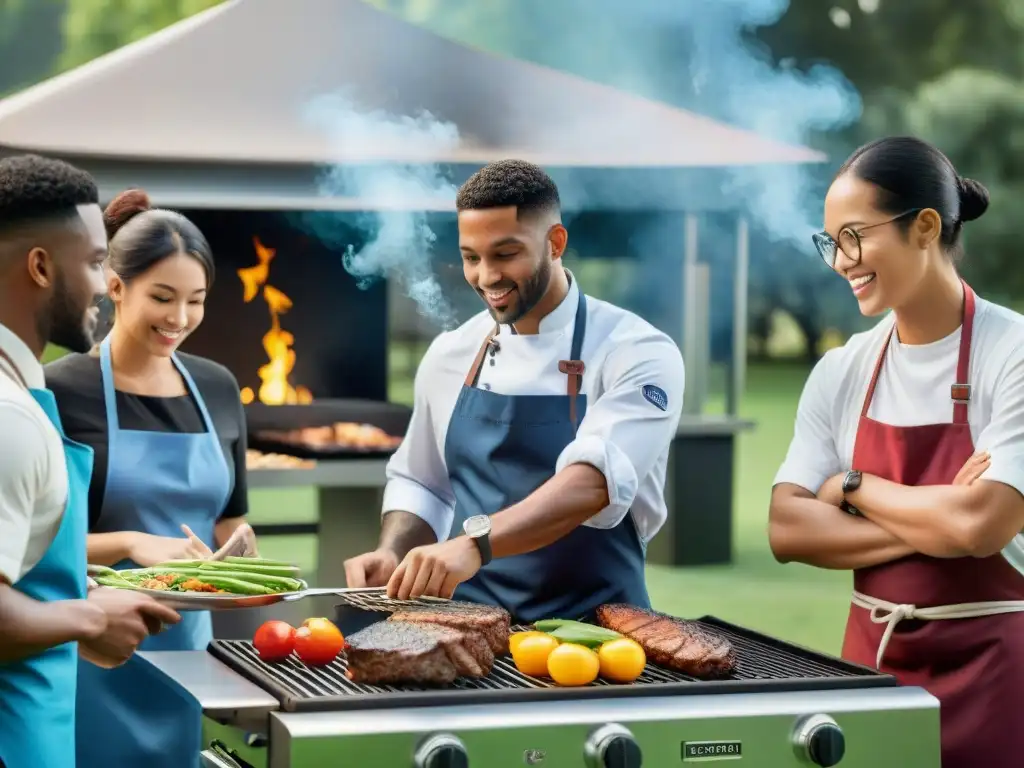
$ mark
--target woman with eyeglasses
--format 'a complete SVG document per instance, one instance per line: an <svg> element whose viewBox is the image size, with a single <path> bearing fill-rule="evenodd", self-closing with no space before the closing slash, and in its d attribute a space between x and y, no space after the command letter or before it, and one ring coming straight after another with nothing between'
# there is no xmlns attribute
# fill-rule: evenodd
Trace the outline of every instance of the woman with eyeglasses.
<svg viewBox="0 0 1024 768"><path fill-rule="evenodd" d="M827 265L848 282L863 315L882 317L876 326L826 354L810 374L800 400L792 443L774 482L770 510L770 543L777 560L854 571L854 588L842 656L895 675L902 684L924 687L941 701L942 768L1009 768L1022 764L1024 725L1019 705L1024 687L1024 376L1024 317L975 294L957 273L964 225L985 213L989 195L980 183L961 177L939 149L914 138L885 138L858 149L841 168L825 198L825 230L813 239Z"/></svg>

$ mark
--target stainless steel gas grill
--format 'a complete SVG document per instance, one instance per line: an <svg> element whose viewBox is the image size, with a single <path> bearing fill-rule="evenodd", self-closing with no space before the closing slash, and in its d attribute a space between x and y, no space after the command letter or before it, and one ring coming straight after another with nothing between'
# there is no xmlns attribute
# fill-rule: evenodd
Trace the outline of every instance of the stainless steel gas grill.
<svg viewBox="0 0 1024 768"><path fill-rule="evenodd" d="M285 712L339 712L409 706L437 706L561 700L633 698L651 696L778 691L837 690L860 688L885 688L897 685L894 678L839 660L832 660L710 617L706 617L698 622L729 639L737 650L738 670L724 680L704 681L649 664L640 678L632 684L619 685L600 680L587 686L568 688L520 673L509 656L496 660L492 673L482 679L460 678L450 687L434 688L422 686L378 686L353 683L346 676L346 662L342 657L325 667L309 667L294 659L272 665L261 661L249 641L213 641L208 650L213 656L273 696ZM531 627L517 626L512 631L525 631Z"/></svg>
<svg viewBox="0 0 1024 768"><path fill-rule="evenodd" d="M248 641L214 640L208 652L145 654L162 673L196 696L209 718L232 727L227 752L243 743L264 745L267 768L338 765L431 768L500 768L518 766L646 768L730 760L764 768L838 765L853 768L940 768L938 701L919 688L901 688L891 676L783 642L707 616L699 622L730 640L737 654L737 669L729 678L707 682L649 664L640 679L626 686L599 682L571 689L520 673L508 657L497 659L488 678L459 680L446 687L360 685L347 679L344 659L313 669L296 660L270 665L261 661ZM364 595L346 595L336 618L348 634L410 603ZM203 758L217 768L236 768L222 747Z"/></svg>

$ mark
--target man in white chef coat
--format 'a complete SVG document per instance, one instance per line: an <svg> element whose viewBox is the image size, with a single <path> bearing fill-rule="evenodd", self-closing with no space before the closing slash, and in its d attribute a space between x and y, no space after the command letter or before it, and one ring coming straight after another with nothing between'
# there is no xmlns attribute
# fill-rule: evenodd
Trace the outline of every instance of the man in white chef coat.
<svg viewBox="0 0 1024 768"><path fill-rule="evenodd" d="M138 593L100 588L86 594L87 495L92 467L92 450L65 439L52 393L46 389L40 358L48 342L82 353L90 350L95 323L94 304L105 292L102 266L107 254L107 240L96 186L89 175L65 163L31 155L0 159L0 527L0 765L9 768L75 768L75 691L78 662L76 650L106 667L124 662L150 631L180 620L176 612Z"/></svg>
<svg viewBox="0 0 1024 768"><path fill-rule="evenodd" d="M644 572L646 546L666 520L664 487L669 446L679 423L684 389L684 365L676 343L636 315L586 295L561 262L569 236L561 221L558 188L541 167L512 159L484 166L463 185L456 198L464 276L488 308L455 330L441 334L432 342L416 374L413 416L404 441L388 465L379 549L345 562L349 586L386 585L390 595L402 598L439 595L505 607L519 621L590 616L601 603L620 602L649 608Z"/></svg>

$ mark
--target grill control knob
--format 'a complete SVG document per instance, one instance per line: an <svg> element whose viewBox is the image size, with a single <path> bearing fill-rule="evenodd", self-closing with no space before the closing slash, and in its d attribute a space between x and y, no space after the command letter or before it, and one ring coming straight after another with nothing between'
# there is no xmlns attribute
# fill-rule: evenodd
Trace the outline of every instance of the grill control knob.
<svg viewBox="0 0 1024 768"><path fill-rule="evenodd" d="M459 738L451 734L432 734L421 742L414 755L413 762L414 768L469 768L469 759L464 745Z"/></svg>
<svg viewBox="0 0 1024 768"><path fill-rule="evenodd" d="M642 754L639 746L630 731L621 725L612 723L601 726L592 732L585 745L585 757L588 768L642 768Z"/></svg>
<svg viewBox="0 0 1024 768"><path fill-rule="evenodd" d="M810 764L827 768L838 765L845 755L845 736L835 720L826 715L818 714L804 718L798 722L793 734L793 744L798 756Z"/></svg>

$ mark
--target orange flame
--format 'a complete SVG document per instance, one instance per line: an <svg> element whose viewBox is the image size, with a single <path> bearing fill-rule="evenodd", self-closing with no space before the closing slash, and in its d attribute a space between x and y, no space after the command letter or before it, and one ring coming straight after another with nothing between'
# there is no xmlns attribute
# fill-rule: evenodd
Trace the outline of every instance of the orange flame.
<svg viewBox="0 0 1024 768"><path fill-rule="evenodd" d="M256 265L236 271L244 286L243 300L247 303L253 300L260 292L260 286L271 317L271 327L262 340L269 362L258 369L258 375L261 381L258 396L260 402L270 405L293 404L307 404L313 401L312 393L304 387L293 387L289 381L296 359L296 354L292 347L294 336L281 328L280 317L293 307L293 302L286 294L268 284L270 261L276 256L276 249L267 248L254 236L253 241L258 260ZM243 403L248 404L254 401L256 395L251 388L245 387L241 393Z"/></svg>

